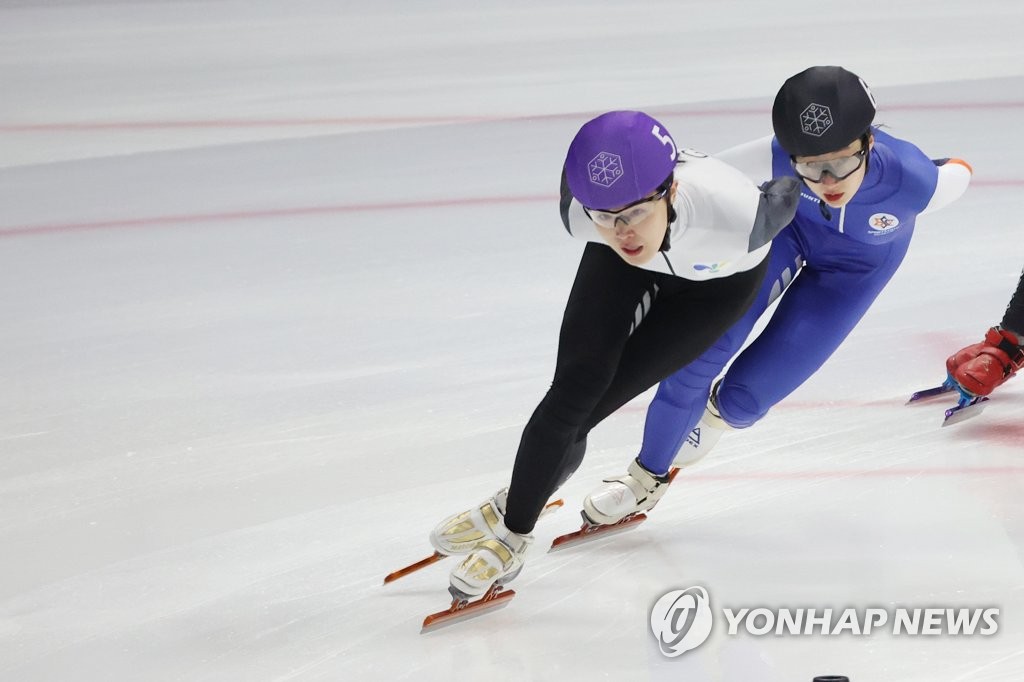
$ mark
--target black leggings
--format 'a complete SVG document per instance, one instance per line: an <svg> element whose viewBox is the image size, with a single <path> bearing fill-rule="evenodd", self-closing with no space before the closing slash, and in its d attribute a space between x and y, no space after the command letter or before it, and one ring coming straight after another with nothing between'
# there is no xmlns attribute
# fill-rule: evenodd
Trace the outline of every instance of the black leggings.
<svg viewBox="0 0 1024 682"><path fill-rule="evenodd" d="M765 273L768 258L752 270L708 281L693 281L649 271L626 264L609 246L590 242L586 247L564 312L553 382L524 429L515 462L508 498L505 522L509 529L523 534L531 532L544 505L581 463L586 447L586 437L590 430L621 406L698 357L750 308Z"/></svg>
<svg viewBox="0 0 1024 682"><path fill-rule="evenodd" d="M1011 299L1002 319L1000 326L1020 334L1024 334L1024 272L1022 272L1017 288Z"/></svg>

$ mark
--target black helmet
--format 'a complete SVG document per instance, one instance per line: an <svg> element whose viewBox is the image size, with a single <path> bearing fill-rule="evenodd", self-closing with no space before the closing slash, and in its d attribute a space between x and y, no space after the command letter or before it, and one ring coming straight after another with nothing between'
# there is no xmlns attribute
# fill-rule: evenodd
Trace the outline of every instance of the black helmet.
<svg viewBox="0 0 1024 682"><path fill-rule="evenodd" d="M876 108L874 98L867 85L857 75L837 66L815 66L789 78L780 89L773 105L772 116L774 133L782 147L790 156L814 156L837 151L867 133L874 118Z"/></svg>

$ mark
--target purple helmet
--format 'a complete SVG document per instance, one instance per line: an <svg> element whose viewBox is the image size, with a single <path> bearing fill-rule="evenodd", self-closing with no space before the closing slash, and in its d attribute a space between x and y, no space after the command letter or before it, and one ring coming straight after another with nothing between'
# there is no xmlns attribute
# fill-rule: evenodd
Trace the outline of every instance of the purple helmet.
<svg viewBox="0 0 1024 682"><path fill-rule="evenodd" d="M572 194L583 206L594 209L614 209L640 200L652 193L670 176L676 166L677 146L663 125L645 113L634 111L613 111L601 115L584 124L570 144L564 167L567 184Z"/></svg>

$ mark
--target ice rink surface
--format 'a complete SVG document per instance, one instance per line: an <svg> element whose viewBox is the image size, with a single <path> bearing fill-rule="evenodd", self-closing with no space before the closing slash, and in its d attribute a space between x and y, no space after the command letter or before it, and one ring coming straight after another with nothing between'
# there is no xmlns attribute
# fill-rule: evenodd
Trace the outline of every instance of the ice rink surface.
<svg viewBox="0 0 1024 682"><path fill-rule="evenodd" d="M0 680L646 680L808 682L815 674L847 674L853 682L1022 680L1024 670L1024 382L1012 381L975 420L940 429L943 403L904 407L909 392L941 381L944 358L998 322L1024 262L1024 5L1014 0L833 3L677 2L235 2L6 0L0 14ZM593 431L587 460L562 491L567 508L543 520L511 606L486 617L421 636L420 620L447 604L447 567L435 566L383 588L383 575L430 552L426 534L437 520L482 499L507 482L521 428L549 384L561 314L582 246L565 235L557 213L558 176L568 141L586 118L609 108L644 108L662 119L684 145L711 152L769 133L771 98L786 76L822 62L843 64L871 84L881 105L878 120L934 157L962 156L976 169L972 186L957 204L921 220L907 261L860 325L824 368L752 430L726 435L712 456L681 476L648 522L633 532L558 554L543 553L552 537L577 527L580 500L602 477L619 474L638 449L648 392ZM707 644L674 660L661 655L647 624L650 607L664 592L706 586L714 608L998 607L1000 631L992 636L729 636L719 620Z"/></svg>

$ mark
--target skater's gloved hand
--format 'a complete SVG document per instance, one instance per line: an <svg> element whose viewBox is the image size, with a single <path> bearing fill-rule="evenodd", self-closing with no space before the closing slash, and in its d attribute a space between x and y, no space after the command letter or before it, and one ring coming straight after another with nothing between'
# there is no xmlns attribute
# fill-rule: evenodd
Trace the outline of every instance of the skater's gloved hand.
<svg viewBox="0 0 1024 682"><path fill-rule="evenodd" d="M1024 338L1008 330L993 326L986 334L984 341L965 347L947 359L946 366L949 378L964 397L986 396L1012 376L1024 366Z"/></svg>

